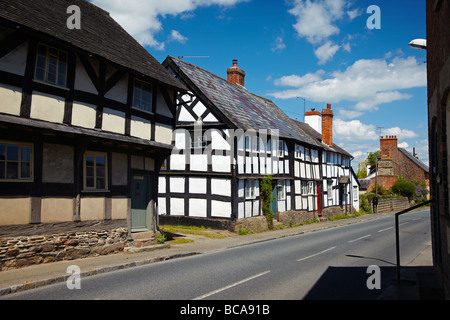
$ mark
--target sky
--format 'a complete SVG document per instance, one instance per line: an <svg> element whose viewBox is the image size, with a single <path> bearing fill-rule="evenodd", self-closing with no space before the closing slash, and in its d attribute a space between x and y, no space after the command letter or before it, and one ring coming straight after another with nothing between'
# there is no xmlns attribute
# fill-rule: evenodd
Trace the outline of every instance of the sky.
<svg viewBox="0 0 450 320"><path fill-rule="evenodd" d="M309 111L313 108L320 111L330 103L334 113L333 126L333 141L354 156L352 166L356 171L358 163L364 161L369 153L379 150L379 136L397 135L399 146L411 152L414 148L420 160L428 165L428 131L426 81L426 51L413 49L408 45L411 40L426 37L425 0L211 0L90 0L105 10L161 63L168 56L178 57L226 79L226 69L232 66L232 60L237 58L239 67L246 72L245 86L250 92L270 99L291 118L303 121L304 111Z"/></svg>

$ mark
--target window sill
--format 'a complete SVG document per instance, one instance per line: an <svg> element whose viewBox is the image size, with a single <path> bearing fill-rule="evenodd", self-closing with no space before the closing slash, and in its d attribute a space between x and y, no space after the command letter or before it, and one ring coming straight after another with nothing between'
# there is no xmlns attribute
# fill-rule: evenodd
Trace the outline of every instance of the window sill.
<svg viewBox="0 0 450 320"><path fill-rule="evenodd" d="M108 193L111 191L107 189L84 189L80 191L83 193Z"/></svg>

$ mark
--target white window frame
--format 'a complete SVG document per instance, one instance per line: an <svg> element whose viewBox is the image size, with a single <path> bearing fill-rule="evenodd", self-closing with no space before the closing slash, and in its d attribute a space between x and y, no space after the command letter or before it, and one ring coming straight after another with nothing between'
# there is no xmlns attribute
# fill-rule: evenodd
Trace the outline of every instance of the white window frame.
<svg viewBox="0 0 450 320"><path fill-rule="evenodd" d="M294 152L295 158L300 159L301 159L302 153L301 146L297 144L295 144L295 154Z"/></svg>
<svg viewBox="0 0 450 320"><path fill-rule="evenodd" d="M256 199L256 180L250 179L245 181L245 198L248 199Z"/></svg>
<svg viewBox="0 0 450 320"><path fill-rule="evenodd" d="M282 140L278 140L277 156L279 157L283 157L285 152L284 153L285 149L285 142Z"/></svg>
<svg viewBox="0 0 450 320"><path fill-rule="evenodd" d="M332 200L334 198L333 193L333 184L332 180L327 180L327 196L329 200Z"/></svg>
<svg viewBox="0 0 450 320"><path fill-rule="evenodd" d="M284 180L278 180L277 183L277 200L285 200L286 198L286 185Z"/></svg>

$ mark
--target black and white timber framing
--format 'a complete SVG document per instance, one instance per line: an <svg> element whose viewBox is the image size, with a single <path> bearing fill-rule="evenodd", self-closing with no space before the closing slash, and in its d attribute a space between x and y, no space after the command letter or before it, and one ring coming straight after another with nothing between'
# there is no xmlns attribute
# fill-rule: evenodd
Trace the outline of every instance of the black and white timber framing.
<svg viewBox="0 0 450 320"><path fill-rule="evenodd" d="M121 220L133 231L156 230L156 205L159 168L172 149L172 134L176 119L176 95L186 89L177 81L142 47L111 18L108 13L84 0L56 1L12 1L0 0L0 225L13 225L92 220ZM83 29L70 31L66 26L67 7L71 5L79 5L83 14Z"/></svg>
<svg viewBox="0 0 450 320"><path fill-rule="evenodd" d="M320 211L324 207L353 204L352 200L357 193L352 193L351 181L355 179L351 172L350 163L352 156L340 148L333 148L325 145L316 136L317 132L309 127L304 127L284 114L272 101L248 92L244 86L231 83L203 69L173 57L167 57L163 64L174 76L188 88L188 92L179 93L177 97L177 129L174 134L175 149L164 164L159 176L158 210L160 215L183 217L240 219L261 215L261 201L259 195L259 181L268 174L273 177L273 195L277 198L271 208L276 212L292 210Z"/></svg>

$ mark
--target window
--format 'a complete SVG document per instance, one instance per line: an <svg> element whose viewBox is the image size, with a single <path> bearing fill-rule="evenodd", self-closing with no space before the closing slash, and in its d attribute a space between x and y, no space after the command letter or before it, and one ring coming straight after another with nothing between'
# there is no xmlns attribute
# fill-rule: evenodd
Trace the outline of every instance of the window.
<svg viewBox="0 0 450 320"><path fill-rule="evenodd" d="M7 180L32 181L32 157L33 149L31 144L13 143L0 141L0 181Z"/></svg>
<svg viewBox="0 0 450 320"><path fill-rule="evenodd" d="M305 149L305 161L311 161L310 153L310 149L306 148Z"/></svg>
<svg viewBox="0 0 450 320"><path fill-rule="evenodd" d="M330 179L327 183L327 195L328 199L333 199L333 193L332 182Z"/></svg>
<svg viewBox="0 0 450 320"><path fill-rule="evenodd" d="M300 159L302 154L301 149L301 147L300 146L296 144L295 147L295 158L299 158Z"/></svg>
<svg viewBox="0 0 450 320"><path fill-rule="evenodd" d="M250 136L245 136L245 150L248 151L250 150L251 138Z"/></svg>
<svg viewBox="0 0 450 320"><path fill-rule="evenodd" d="M256 180L248 180L246 181L245 190L245 198L248 199L255 199L256 197Z"/></svg>
<svg viewBox="0 0 450 320"><path fill-rule="evenodd" d="M84 158L84 189L107 190L107 158L106 153L94 152L86 152Z"/></svg>
<svg viewBox="0 0 450 320"><path fill-rule="evenodd" d="M136 108L149 112L151 112L152 94L151 89L152 89L150 84L143 81L142 81L135 79L134 83L133 100L133 107Z"/></svg>
<svg viewBox="0 0 450 320"><path fill-rule="evenodd" d="M68 56L67 52L59 50L58 49L41 44L39 44L37 54L35 74L35 79L41 81L64 87L66 87Z"/></svg>
<svg viewBox="0 0 450 320"><path fill-rule="evenodd" d="M267 144L266 150L268 153L271 152L272 147L272 143L271 139L268 139Z"/></svg>
<svg viewBox="0 0 450 320"><path fill-rule="evenodd" d="M309 195L314 194L314 181L302 181L301 184L302 190L302 194L305 195Z"/></svg>
<svg viewBox="0 0 450 320"><path fill-rule="evenodd" d="M277 184L277 199L280 200L285 200L286 196L285 182L283 181L278 181Z"/></svg>
<svg viewBox="0 0 450 320"><path fill-rule="evenodd" d="M284 152L285 146L284 141L280 140L279 139L277 154L278 157L282 157L284 156Z"/></svg>
<svg viewBox="0 0 450 320"><path fill-rule="evenodd" d="M358 188L359 187L355 186L353 188L353 198L355 202L359 200L359 195Z"/></svg>

